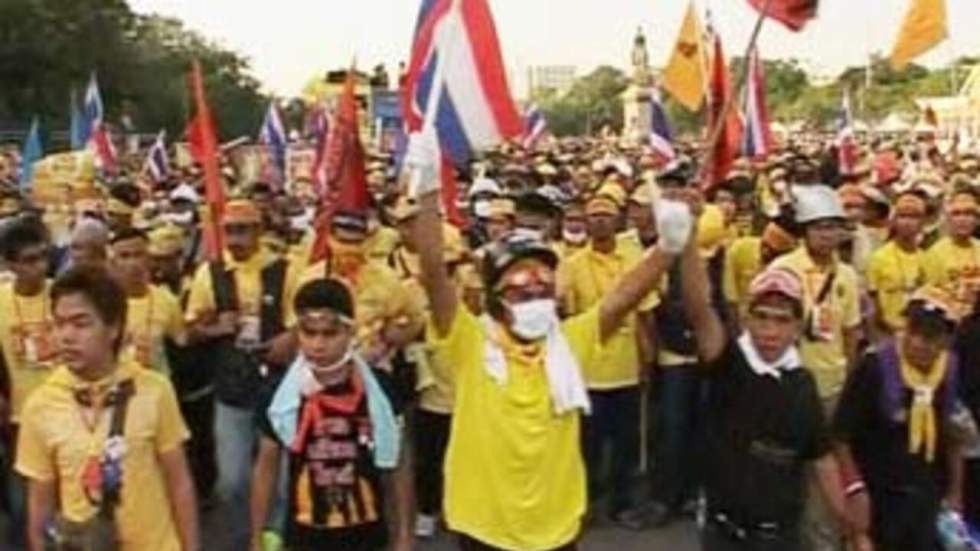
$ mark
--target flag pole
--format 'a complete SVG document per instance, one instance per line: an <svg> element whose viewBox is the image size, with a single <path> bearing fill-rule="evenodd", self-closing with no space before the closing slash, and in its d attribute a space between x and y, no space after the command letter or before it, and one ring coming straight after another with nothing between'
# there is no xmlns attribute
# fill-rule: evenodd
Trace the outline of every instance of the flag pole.
<svg viewBox="0 0 980 551"><path fill-rule="evenodd" d="M742 70L738 80L737 93L733 90L726 95L723 107L709 134L709 139L706 143L707 150L701 169L702 188L707 189L714 183L705 181L709 175L707 167L711 165L714 160L714 151L726 122L727 117L734 104L734 98L742 93L747 81L749 65L748 59L757 42L773 0L767 0L760 12L746 48Z"/></svg>

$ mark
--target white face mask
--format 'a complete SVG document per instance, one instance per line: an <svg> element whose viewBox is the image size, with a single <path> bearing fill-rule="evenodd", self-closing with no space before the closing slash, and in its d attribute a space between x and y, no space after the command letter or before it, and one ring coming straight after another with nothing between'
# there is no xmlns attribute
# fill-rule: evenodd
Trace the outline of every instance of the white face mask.
<svg viewBox="0 0 980 551"><path fill-rule="evenodd" d="M473 206L474 214L479 218L485 218L489 217L490 209L490 202L485 200L481 200L475 202Z"/></svg>
<svg viewBox="0 0 980 551"><path fill-rule="evenodd" d="M310 228L312 223L312 219L307 217L305 213L301 215L290 217L290 229L297 232L304 231Z"/></svg>
<svg viewBox="0 0 980 551"><path fill-rule="evenodd" d="M185 211L177 213L175 212L163 215L164 220L180 226L189 226L193 221L193 212L189 211Z"/></svg>
<svg viewBox="0 0 980 551"><path fill-rule="evenodd" d="M543 338L558 322L556 303L554 299L538 299L507 306L512 318L511 329L518 337L529 340L535 340Z"/></svg>
<svg viewBox="0 0 980 551"><path fill-rule="evenodd" d="M566 229L563 232L563 240L568 243L574 245L580 245L586 242L587 238L587 232L583 231L570 231Z"/></svg>
<svg viewBox="0 0 980 551"><path fill-rule="evenodd" d="M328 376L344 367L351 360L353 353L353 345L351 345L339 360L327 366L317 366L304 359L307 368L301 380L301 391L304 396L309 396L321 392L326 387L318 380L317 376Z"/></svg>

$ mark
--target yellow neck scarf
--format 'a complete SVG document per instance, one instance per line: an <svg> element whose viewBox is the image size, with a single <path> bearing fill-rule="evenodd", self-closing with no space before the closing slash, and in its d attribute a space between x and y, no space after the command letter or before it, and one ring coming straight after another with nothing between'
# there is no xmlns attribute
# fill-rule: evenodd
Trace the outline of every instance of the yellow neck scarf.
<svg viewBox="0 0 980 551"><path fill-rule="evenodd" d="M914 391L909 413L908 425L909 431L909 452L916 455L924 447L925 459L930 463L934 460L937 434L936 420L933 405L935 392L943 380L947 369L947 356L945 351L937 358L936 362L928 372L924 373L911 366L900 351L899 353L901 374L904 385Z"/></svg>

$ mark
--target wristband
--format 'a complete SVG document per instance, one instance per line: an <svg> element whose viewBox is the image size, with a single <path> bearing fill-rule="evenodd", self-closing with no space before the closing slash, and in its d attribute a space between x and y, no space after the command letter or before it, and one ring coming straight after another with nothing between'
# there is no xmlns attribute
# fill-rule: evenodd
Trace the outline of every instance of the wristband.
<svg viewBox="0 0 980 551"><path fill-rule="evenodd" d="M864 482L860 480L852 482L845 487L844 491L845 497L851 497L858 494L866 491L866 486Z"/></svg>

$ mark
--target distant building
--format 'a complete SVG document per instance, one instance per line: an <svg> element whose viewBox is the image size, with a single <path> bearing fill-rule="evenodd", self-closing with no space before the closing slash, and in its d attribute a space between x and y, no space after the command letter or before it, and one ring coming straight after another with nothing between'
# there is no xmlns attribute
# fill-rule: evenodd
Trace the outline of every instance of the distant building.
<svg viewBox="0 0 980 551"><path fill-rule="evenodd" d="M543 66L533 66L528 69L528 97L531 98L541 93L552 92L556 94L561 95L570 90L574 83L576 78L576 67L568 65L547 65Z"/></svg>

